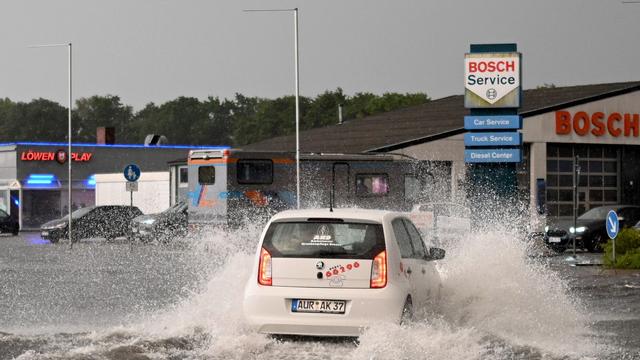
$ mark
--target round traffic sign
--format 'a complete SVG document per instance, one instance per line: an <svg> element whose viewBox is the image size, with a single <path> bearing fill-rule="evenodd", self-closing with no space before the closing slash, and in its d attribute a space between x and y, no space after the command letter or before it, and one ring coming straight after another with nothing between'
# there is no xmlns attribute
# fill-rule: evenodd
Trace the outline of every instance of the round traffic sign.
<svg viewBox="0 0 640 360"><path fill-rule="evenodd" d="M619 232L619 221L617 213L613 210L610 210L607 215L605 222L606 222L606 227L607 233L610 239L614 239L617 235Z"/></svg>
<svg viewBox="0 0 640 360"><path fill-rule="evenodd" d="M139 167L134 164L130 164L125 167L123 172L124 174L125 179L130 182L134 182L138 180L140 176L141 172Z"/></svg>

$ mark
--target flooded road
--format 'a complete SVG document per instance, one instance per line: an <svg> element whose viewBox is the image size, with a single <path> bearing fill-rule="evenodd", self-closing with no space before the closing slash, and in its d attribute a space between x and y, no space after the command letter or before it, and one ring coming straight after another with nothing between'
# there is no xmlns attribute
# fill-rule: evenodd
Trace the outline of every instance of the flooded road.
<svg viewBox="0 0 640 360"><path fill-rule="evenodd" d="M443 296L438 308L424 310L413 324L406 326L383 324L368 329L357 341L280 341L255 333L243 323L241 305L243 288L253 262L256 230L237 234L218 234L209 238L176 243L168 246L135 245L131 249L127 243L82 242L70 250L67 244L52 245L40 240L37 234L27 233L17 237L0 237L0 359L350 359L640 359L640 272L603 271L599 266L568 266L564 256L551 256L500 234L475 235L447 248L447 256L439 265L443 279ZM581 254L584 259L598 261L599 254Z"/></svg>

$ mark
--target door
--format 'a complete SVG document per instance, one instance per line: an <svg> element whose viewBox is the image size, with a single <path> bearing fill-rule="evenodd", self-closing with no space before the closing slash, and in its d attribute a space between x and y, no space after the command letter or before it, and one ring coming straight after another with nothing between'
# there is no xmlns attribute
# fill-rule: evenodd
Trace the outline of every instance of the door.
<svg viewBox="0 0 640 360"><path fill-rule="evenodd" d="M333 203L335 207L345 207L349 205L350 201L350 190L349 177L350 169L348 164L344 163L334 163L333 166L332 188L333 196Z"/></svg>
<svg viewBox="0 0 640 360"><path fill-rule="evenodd" d="M415 263L417 268L415 272L419 279L416 290L420 295L422 301L421 305L425 305L438 296L439 286L440 286L439 275L435 266L434 262L429 259L429 253L419 232L411 221L407 219L403 220L409 235L413 247Z"/></svg>
<svg viewBox="0 0 640 360"><path fill-rule="evenodd" d="M398 218L392 221L392 226L397 243L400 249L402 268L405 276L408 280L411 288L412 302L418 306L424 302L425 292L420 290L423 281L423 277L421 273L421 264L415 257L413 247L411 243L411 239L402 218Z"/></svg>

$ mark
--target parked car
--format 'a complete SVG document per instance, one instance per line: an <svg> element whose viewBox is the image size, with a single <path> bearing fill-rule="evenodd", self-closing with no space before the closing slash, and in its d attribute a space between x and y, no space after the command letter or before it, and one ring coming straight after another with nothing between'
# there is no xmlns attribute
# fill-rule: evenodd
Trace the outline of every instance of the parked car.
<svg viewBox="0 0 640 360"><path fill-rule="evenodd" d="M621 228L632 226L640 220L640 206L626 205L612 205L593 208L578 217L575 229L572 222L567 221L563 224L552 224L545 228L545 233L544 242L553 250L560 253L573 246L573 242L574 236L576 241L576 247L591 251L601 251L602 247L608 240L605 221L609 211L614 210L618 215Z"/></svg>
<svg viewBox="0 0 640 360"><path fill-rule="evenodd" d="M3 210L0 209L0 233L10 233L14 235L18 234L20 229L18 219L15 217L8 214Z"/></svg>
<svg viewBox="0 0 640 360"><path fill-rule="evenodd" d="M185 236L187 232L187 213L188 207L186 202L178 202L171 207L160 213L144 215L139 216L133 219L131 223L131 235L134 241L149 242L153 241L166 242L171 240L176 237Z"/></svg>
<svg viewBox="0 0 640 360"><path fill-rule="evenodd" d="M440 296L440 277L433 261L444 258L445 250L427 246L416 228L406 214L377 210L351 209L308 209L284 211L274 216L267 225L258 246L253 273L245 287L243 309L247 322L261 333L291 335L320 336L359 336L364 328L374 323L385 322L399 323L412 319L414 307L425 307Z"/></svg>
<svg viewBox="0 0 640 360"><path fill-rule="evenodd" d="M72 235L74 241L87 238L103 238L110 240L115 238L129 235L130 231L130 224L132 219L143 214L136 206L106 205L108 206L94 206L81 208L72 212L71 216L72 224ZM65 217L45 223L41 227L41 237L53 243L57 243L61 239L68 238L68 225L69 219L67 215Z"/></svg>

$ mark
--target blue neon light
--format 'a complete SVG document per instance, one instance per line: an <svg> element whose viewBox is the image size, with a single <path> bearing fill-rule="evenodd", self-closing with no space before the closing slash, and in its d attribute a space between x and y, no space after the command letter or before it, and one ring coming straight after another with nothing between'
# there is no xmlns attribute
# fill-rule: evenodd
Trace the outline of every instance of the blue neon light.
<svg viewBox="0 0 640 360"><path fill-rule="evenodd" d="M27 179L27 184L32 185L49 185L53 183L53 180L37 179L29 179L28 181Z"/></svg>
<svg viewBox="0 0 640 360"><path fill-rule="evenodd" d="M29 177L29 179L40 179L51 180L55 179L55 175L51 174L30 174Z"/></svg>
<svg viewBox="0 0 640 360"><path fill-rule="evenodd" d="M54 185L54 184L56 180L56 176L52 174L30 174L26 181L27 185Z"/></svg>
<svg viewBox="0 0 640 360"><path fill-rule="evenodd" d="M230 146L222 146L218 145L206 146L174 145L158 145L146 146L142 144L104 144L82 143L72 143L72 146L77 147L93 147L116 148L147 148L152 149L156 148L165 149L204 149L219 150L230 149ZM46 142L16 142L14 143L0 143L0 146L10 146L14 145L31 146L55 146L64 147L68 146L68 143Z"/></svg>
<svg viewBox="0 0 640 360"><path fill-rule="evenodd" d="M86 181L86 185L89 187L95 187L96 184L95 175L96 174L89 176Z"/></svg>

